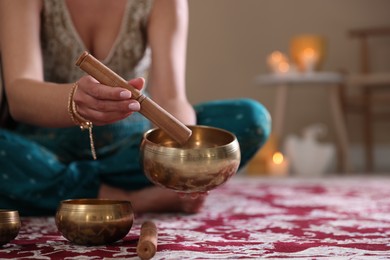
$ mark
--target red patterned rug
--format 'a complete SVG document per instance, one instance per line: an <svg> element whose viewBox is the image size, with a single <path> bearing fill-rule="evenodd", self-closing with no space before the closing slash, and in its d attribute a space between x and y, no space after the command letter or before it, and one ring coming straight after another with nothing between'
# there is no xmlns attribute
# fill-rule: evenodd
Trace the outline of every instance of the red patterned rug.
<svg viewBox="0 0 390 260"><path fill-rule="evenodd" d="M154 220L159 230L158 251L153 259L246 259L250 258L297 259L390 259L390 178L365 178L285 179L242 178L234 178L221 188L211 192L204 209L201 213L194 215L164 214L152 214L137 216L133 227L126 238L112 245L89 247L73 245L63 238L57 231L53 218L23 218L21 231L16 239L0 248L0 258L27 259L138 259L135 250L141 223L146 220Z"/></svg>

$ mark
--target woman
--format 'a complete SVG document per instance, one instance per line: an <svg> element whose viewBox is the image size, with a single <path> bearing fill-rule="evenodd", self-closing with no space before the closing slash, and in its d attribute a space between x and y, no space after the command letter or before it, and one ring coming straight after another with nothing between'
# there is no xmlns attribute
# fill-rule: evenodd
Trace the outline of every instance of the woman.
<svg viewBox="0 0 390 260"><path fill-rule="evenodd" d="M74 65L79 55L86 50L124 78L136 88L146 92L157 103L185 124L202 124L225 128L237 134L242 150L242 166L265 141L269 133L269 115L262 105L250 100L220 101L197 105L196 110L188 102L185 91L185 60L188 19L187 2L182 0L82 0L53 1L49 0L1 0L0 5L0 36L5 88L11 115L18 125L11 130L0 129L0 160L2 180L0 186L0 208L18 208L23 215L44 215L53 213L61 199L92 197L131 200L136 212L179 211L194 213L199 211L204 201L204 196L194 199L181 197L174 192L151 185L141 171L138 160L140 141L143 133L151 127L149 122L139 114L140 104L131 98L131 91L118 87L114 88L100 84L94 78L86 75ZM92 160L88 135L75 126L93 126L93 142L98 160ZM240 126L233 121L235 114L240 121ZM147 78L147 87L143 78Z"/></svg>

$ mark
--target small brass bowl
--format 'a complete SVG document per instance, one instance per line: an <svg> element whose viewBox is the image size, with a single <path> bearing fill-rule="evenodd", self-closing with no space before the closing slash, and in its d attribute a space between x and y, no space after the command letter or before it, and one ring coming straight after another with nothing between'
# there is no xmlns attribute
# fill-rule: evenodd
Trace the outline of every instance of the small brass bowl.
<svg viewBox="0 0 390 260"><path fill-rule="evenodd" d="M147 131L144 135L141 145L141 165L143 166L144 174L154 183L163 187L180 192L187 193L202 193L213 189L223 184L236 173L240 162L240 151L239 144L235 135L227 131L217 128L197 125L188 127L192 130L192 135L185 145L181 146L167 135L162 129L154 129Z"/></svg>
<svg viewBox="0 0 390 260"><path fill-rule="evenodd" d="M4 245L10 242L15 239L19 232L20 231L21 223L18 211L14 210L0 210L0 246Z"/></svg>
<svg viewBox="0 0 390 260"><path fill-rule="evenodd" d="M75 244L82 245L101 245L113 243L125 237L133 225L134 215L131 203L127 201L109 200L99 199L77 199L73 200L65 200L60 203L55 218L56 224L59 231L64 237Z"/></svg>

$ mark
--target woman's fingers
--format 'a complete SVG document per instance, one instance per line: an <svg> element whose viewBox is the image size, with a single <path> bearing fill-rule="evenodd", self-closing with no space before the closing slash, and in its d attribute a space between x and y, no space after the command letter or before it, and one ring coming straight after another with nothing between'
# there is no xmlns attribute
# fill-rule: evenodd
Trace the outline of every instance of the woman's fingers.
<svg viewBox="0 0 390 260"><path fill-rule="evenodd" d="M137 78L130 80L128 83L132 86L139 90L140 90L144 87L145 83L145 79L143 78Z"/></svg>
<svg viewBox="0 0 390 260"><path fill-rule="evenodd" d="M132 93L128 90L123 88L117 87L112 87L108 86L98 83L88 83L90 84L83 85L82 89L83 93L92 97L95 99L105 101L109 100L116 101L124 100L129 99L132 97Z"/></svg>
<svg viewBox="0 0 390 260"><path fill-rule="evenodd" d="M140 110L140 106L139 102L133 99L127 98L129 99L119 100L107 100L97 99L91 96L87 95L82 96L82 94L80 94L80 98L79 102L75 102L81 107L82 106L89 109L95 110L101 112L124 112L126 113L130 111L131 112L136 112Z"/></svg>
<svg viewBox="0 0 390 260"><path fill-rule="evenodd" d="M84 117L88 120L91 121L96 125L103 125L113 123L119 120L121 120L131 115L134 112L103 112L96 110L87 110L81 111L81 109L78 109L78 111L81 115L85 114L89 116Z"/></svg>
<svg viewBox="0 0 390 260"><path fill-rule="evenodd" d="M78 82L79 86L74 96L74 102L76 103L77 109L80 115L98 125L102 125L114 122L125 118L133 113L140 110L140 103L132 98L132 93L127 89L119 87L112 87L100 84L100 83L90 76L85 76ZM144 78L137 78L128 82L136 89L142 89L145 83Z"/></svg>
<svg viewBox="0 0 390 260"><path fill-rule="evenodd" d="M90 76L86 76L79 80L79 88L85 93L97 99L104 100L114 100L112 101L118 100L131 99L132 95L131 91L125 88L119 87L113 87L101 84L94 79ZM128 84L139 90L140 90L144 87L145 81L143 78L136 78L129 81Z"/></svg>

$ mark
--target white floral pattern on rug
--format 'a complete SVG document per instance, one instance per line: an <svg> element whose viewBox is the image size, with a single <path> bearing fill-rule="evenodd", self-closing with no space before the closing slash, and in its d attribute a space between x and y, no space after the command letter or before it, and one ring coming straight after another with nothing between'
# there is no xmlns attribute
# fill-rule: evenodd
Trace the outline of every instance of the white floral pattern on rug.
<svg viewBox="0 0 390 260"><path fill-rule="evenodd" d="M193 215L173 214L147 214L136 217L133 227L124 239L111 245L90 247L73 245L59 234L52 217L42 218L23 218L21 231L16 239L0 248L0 258L41 259L138 259L135 250L141 223L146 220L154 220L159 229L158 252L153 259L246 259L250 258L299 259L390 259L390 178L373 178L273 179L235 177L219 189L210 192L204 209L198 214Z"/></svg>

